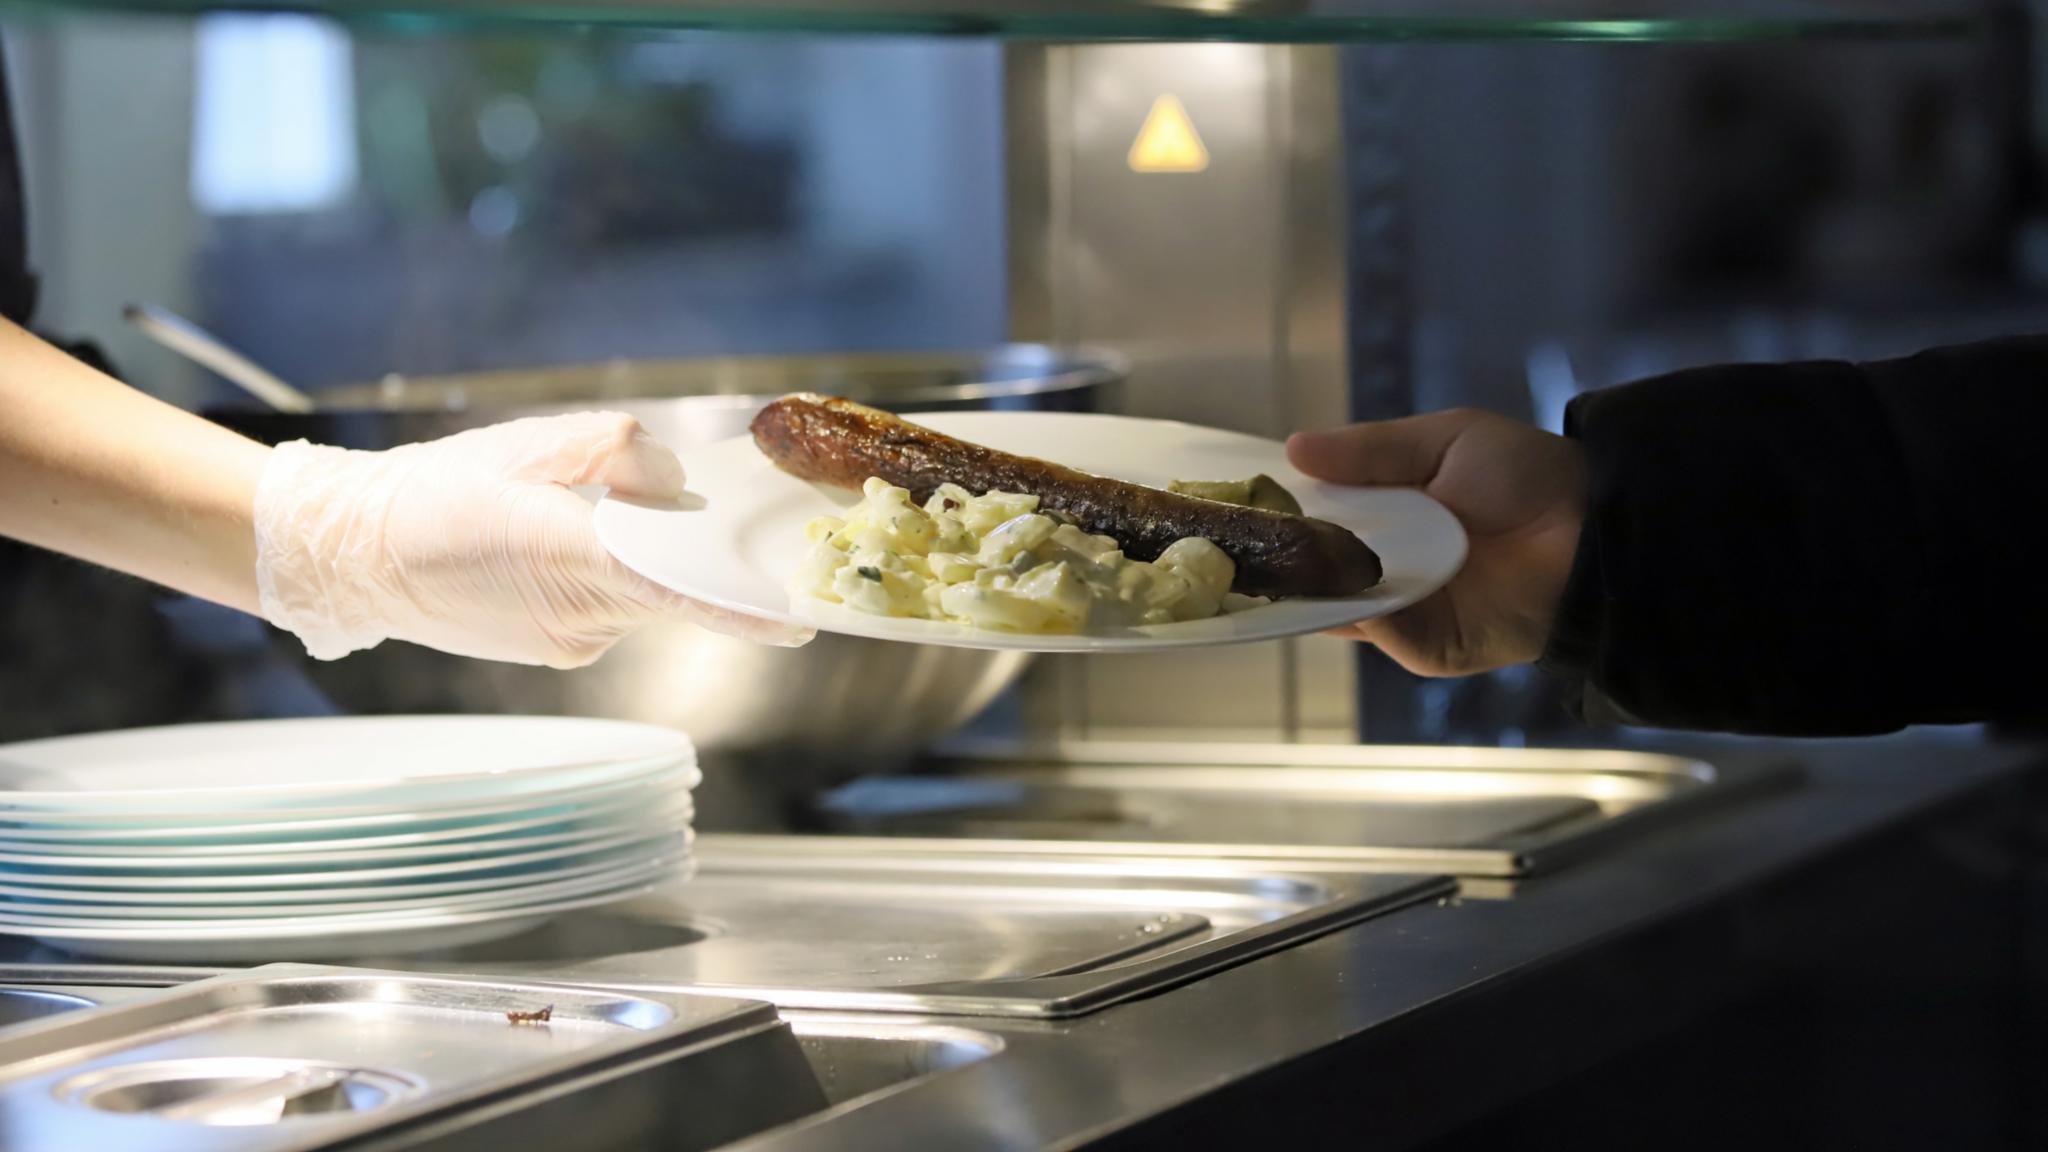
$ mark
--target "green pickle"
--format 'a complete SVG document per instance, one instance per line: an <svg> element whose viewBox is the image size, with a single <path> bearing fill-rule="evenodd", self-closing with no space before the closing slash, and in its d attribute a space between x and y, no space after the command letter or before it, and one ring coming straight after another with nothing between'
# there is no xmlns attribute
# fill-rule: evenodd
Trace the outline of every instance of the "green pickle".
<svg viewBox="0 0 2048 1152"><path fill-rule="evenodd" d="M1261 474L1247 480L1235 481L1190 481L1176 480L1169 483L1168 490L1178 494L1229 504L1297 515L1303 514L1301 506L1290 493L1268 476Z"/></svg>

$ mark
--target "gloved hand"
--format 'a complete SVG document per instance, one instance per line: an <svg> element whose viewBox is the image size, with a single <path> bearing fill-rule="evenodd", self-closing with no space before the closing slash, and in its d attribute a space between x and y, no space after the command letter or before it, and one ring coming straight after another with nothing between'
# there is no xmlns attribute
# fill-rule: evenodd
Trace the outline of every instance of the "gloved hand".
<svg viewBox="0 0 2048 1152"><path fill-rule="evenodd" d="M587 665L640 624L665 613L678 612L706 627L762 642L793 645L809 640L809 632L697 604L648 581L613 560L594 535L591 505L569 488L597 484L636 498L671 499L683 493L681 463L627 415L587 412L572 416L529 418L380 452L354 451L295 442L276 447L264 469L255 500L257 577L263 613L271 622L296 634L316 659L335 659L393 637L459 655L562 668Z"/></svg>

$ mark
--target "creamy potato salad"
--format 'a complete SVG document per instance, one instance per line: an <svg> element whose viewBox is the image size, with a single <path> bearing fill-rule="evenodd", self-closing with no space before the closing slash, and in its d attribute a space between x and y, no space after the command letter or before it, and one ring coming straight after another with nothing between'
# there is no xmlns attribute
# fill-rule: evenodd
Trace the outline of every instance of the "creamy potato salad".
<svg viewBox="0 0 2048 1152"><path fill-rule="evenodd" d="M943 485L919 508L908 490L872 477L865 482L863 500L841 517L819 517L806 526L811 548L793 581L794 592L877 615L941 620L996 630L1036 633L1073 633L1091 628L1156 624L1200 619L1266 602L1228 591L1235 574L1233 560L1212 542L1197 537L1178 540L1151 563L1126 558L1114 538L1089 534L1053 514L1040 512L1036 496L992 491L978 497L955 485Z"/></svg>

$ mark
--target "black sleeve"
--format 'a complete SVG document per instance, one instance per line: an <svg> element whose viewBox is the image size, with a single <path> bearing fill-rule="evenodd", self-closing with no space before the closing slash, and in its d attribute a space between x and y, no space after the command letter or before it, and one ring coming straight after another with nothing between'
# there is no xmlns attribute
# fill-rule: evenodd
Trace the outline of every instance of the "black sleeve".
<svg viewBox="0 0 2048 1152"><path fill-rule="evenodd" d="M26 209L11 101L11 80L7 73L4 46L0 46L0 315L24 327L30 325L36 302L37 284L29 269L26 246Z"/></svg>
<svg viewBox="0 0 2048 1152"><path fill-rule="evenodd" d="M1860 364L1832 362L1697 369L1582 396L1569 407L1566 431L1588 452L1592 489L1576 562L1544 665L1576 682L1587 718L1684 728L1787 735L1865 735L1913 724L2036 719L2048 714L2048 591L2042 537L2048 530L2048 336L1929 351L1903 360Z"/></svg>

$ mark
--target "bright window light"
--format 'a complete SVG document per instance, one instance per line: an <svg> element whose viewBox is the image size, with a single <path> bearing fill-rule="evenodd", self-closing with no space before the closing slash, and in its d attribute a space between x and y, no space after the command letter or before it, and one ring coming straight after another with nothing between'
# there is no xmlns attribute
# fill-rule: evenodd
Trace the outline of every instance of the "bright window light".
<svg viewBox="0 0 2048 1152"><path fill-rule="evenodd" d="M191 193L200 211L212 215L304 212L332 208L349 198L358 180L358 165L351 46L347 35L331 23L299 15L221 15L201 18L196 27L195 100Z"/></svg>

